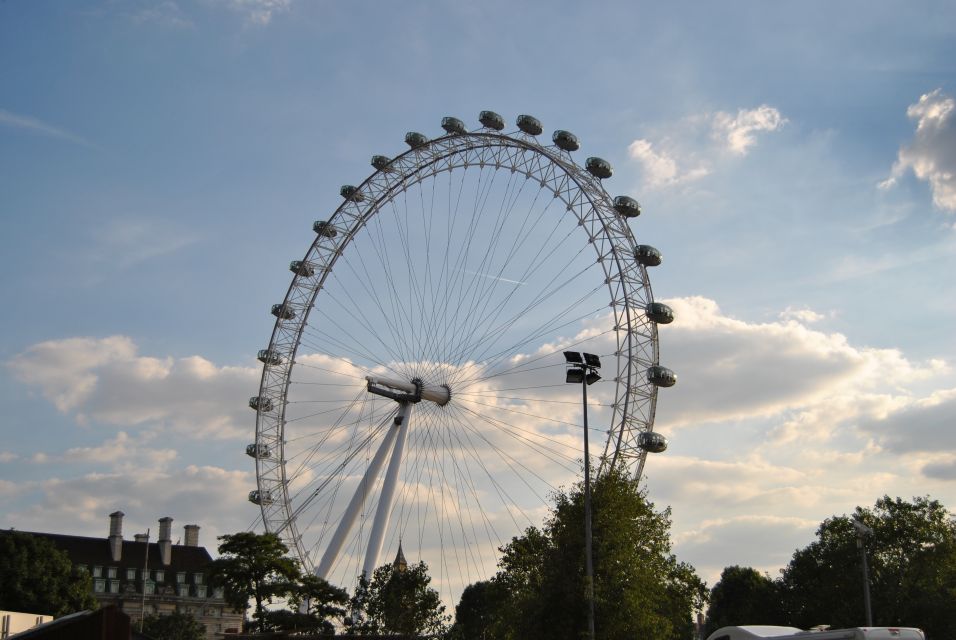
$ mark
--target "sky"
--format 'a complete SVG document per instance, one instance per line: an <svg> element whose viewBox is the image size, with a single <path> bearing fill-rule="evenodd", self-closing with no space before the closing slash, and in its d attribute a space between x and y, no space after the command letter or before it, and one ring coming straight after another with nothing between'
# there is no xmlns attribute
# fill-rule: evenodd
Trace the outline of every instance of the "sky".
<svg viewBox="0 0 956 640"><path fill-rule="evenodd" d="M956 509L956 6L948 2L490 2L475 3L272 0L3 0L0 5L0 291L7 310L0 318L0 399L7 408L0 422L0 527L105 537L111 511L124 510L128 537L166 516L202 526L201 543L214 548L215 536L260 525L246 495L256 483L254 463L243 451L255 436L255 415L245 404L257 392L261 367L255 353L268 344L275 319L267 312L289 287L288 263L310 247L313 222L340 206L339 187L366 179L371 154L401 154L407 130L439 137L441 117L453 114L477 129L479 111L492 108L512 124L519 113L535 115L549 132L570 129L582 142L575 161L597 154L615 167L606 189L640 199L644 213L629 223L636 239L661 249L665 263L650 273L655 298L675 308L677 321L660 329L661 362L679 374L677 386L661 390L654 427L670 439L668 451L648 459L642 481L652 502L672 508L674 551L712 586L725 565L753 566L774 576L823 520L889 496L931 496Z"/></svg>

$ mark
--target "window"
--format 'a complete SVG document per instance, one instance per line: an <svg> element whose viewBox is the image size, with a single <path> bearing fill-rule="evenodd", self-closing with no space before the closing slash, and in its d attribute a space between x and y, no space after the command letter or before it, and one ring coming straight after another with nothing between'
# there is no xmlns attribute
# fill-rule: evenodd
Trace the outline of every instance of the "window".
<svg viewBox="0 0 956 640"><path fill-rule="evenodd" d="M155 593L155 583L149 580L144 582L144 589L143 593L146 595L151 595Z"/></svg>
<svg viewBox="0 0 956 640"><path fill-rule="evenodd" d="M197 585L196 588L196 596L199 598L205 598L206 596L206 586L204 585Z"/></svg>
<svg viewBox="0 0 956 640"><path fill-rule="evenodd" d="M184 572L179 572L176 579L177 583L182 584L186 582L186 573Z"/></svg>
<svg viewBox="0 0 956 640"><path fill-rule="evenodd" d="M149 574L148 570L144 569L142 570L141 571L141 576L142 580L147 581L149 581Z"/></svg>
<svg viewBox="0 0 956 640"><path fill-rule="evenodd" d="M113 566L107 568L107 577L111 579L115 579L117 576L117 567Z"/></svg>
<svg viewBox="0 0 956 640"><path fill-rule="evenodd" d="M131 581L136 579L136 569L134 568L127 568L126 573L126 579Z"/></svg>
<svg viewBox="0 0 956 640"><path fill-rule="evenodd" d="M224 591L222 587L216 587L213 591L213 598L219 599L223 599L224 595Z"/></svg>
<svg viewBox="0 0 956 640"><path fill-rule="evenodd" d="M164 572L165 571L159 570L155 572L155 581L158 582L163 582L165 581Z"/></svg>
<svg viewBox="0 0 956 640"><path fill-rule="evenodd" d="M182 584L177 584L177 595L181 597L188 597L189 593L189 589L188 585Z"/></svg>
<svg viewBox="0 0 956 640"><path fill-rule="evenodd" d="M118 594L120 590L120 580L109 580L109 592L111 593Z"/></svg>
<svg viewBox="0 0 956 640"><path fill-rule="evenodd" d="M203 574L201 573L195 573L193 580L196 585L203 584Z"/></svg>
<svg viewBox="0 0 956 640"><path fill-rule="evenodd" d="M103 579L94 579L94 593L101 593L105 592L106 586L106 581Z"/></svg>
<svg viewBox="0 0 956 640"><path fill-rule="evenodd" d="M92 574L94 578L97 578L102 577L102 566L94 566L93 568L93 572Z"/></svg>

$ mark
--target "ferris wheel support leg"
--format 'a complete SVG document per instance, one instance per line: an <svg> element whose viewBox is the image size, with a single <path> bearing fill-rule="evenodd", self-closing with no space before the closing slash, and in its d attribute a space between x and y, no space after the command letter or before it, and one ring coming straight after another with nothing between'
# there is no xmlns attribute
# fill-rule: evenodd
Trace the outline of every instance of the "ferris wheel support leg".
<svg viewBox="0 0 956 640"><path fill-rule="evenodd" d="M409 425L412 403L405 402L401 404L400 408L395 420L398 428L398 436L389 464L377 508L373 525L368 544L363 572L370 579L376 567L383 543L389 519L403 456Z"/></svg>
<svg viewBox="0 0 956 640"><path fill-rule="evenodd" d="M339 524L319 564L315 570L316 575L321 578L326 578L337 558L361 510L362 505L375 483L383 465L387 454L391 448L399 429L395 428L390 428L374 456L345 511Z"/></svg>

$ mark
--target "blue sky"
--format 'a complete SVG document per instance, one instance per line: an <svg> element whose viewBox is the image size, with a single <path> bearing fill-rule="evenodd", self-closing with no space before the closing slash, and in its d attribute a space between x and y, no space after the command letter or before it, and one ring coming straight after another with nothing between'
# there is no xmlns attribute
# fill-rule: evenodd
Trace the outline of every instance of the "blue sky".
<svg viewBox="0 0 956 640"><path fill-rule="evenodd" d="M288 261L301 256L312 240L311 222L339 205L338 187L365 179L371 154L398 154L406 130L438 136L441 117L454 114L476 128L479 110L537 115L547 131L569 128L583 141L576 161L599 154L616 167L607 189L639 198L645 213L631 225L638 240L661 248L666 263L651 274L655 296L678 309L678 322L661 330L661 358L681 375L679 386L661 393L657 426L671 438L671 449L648 462L645 482L652 500L673 506L676 551L712 583L724 565L747 564L775 573L822 519L888 495L931 495L956 508L956 333L956 25L956 8L945 2L542 3L330 2L295 0L170 0L59 2L0 1L0 290L8 310L0 320L0 398L6 407L0 458L0 526L105 535L108 513L121 507L136 530L165 515L203 525L203 541L250 525L256 513L244 498L255 477L242 449L253 438L254 418L242 403L257 391L256 351L267 344L273 321L267 310L289 287Z"/></svg>

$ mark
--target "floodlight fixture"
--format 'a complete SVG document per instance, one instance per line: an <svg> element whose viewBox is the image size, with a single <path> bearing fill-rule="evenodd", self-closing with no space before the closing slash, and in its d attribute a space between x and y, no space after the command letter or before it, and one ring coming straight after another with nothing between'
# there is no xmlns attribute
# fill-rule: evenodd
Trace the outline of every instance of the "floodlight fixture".
<svg viewBox="0 0 956 640"><path fill-rule="evenodd" d="M566 383L581 383L585 381L585 373L583 369L577 368L569 368L566 373Z"/></svg>
<svg viewBox="0 0 956 640"><path fill-rule="evenodd" d="M572 364L583 364L581 353L572 351L565 351L564 353L567 363Z"/></svg>
<svg viewBox="0 0 956 640"><path fill-rule="evenodd" d="M586 374L585 380L588 385L591 385L600 380L601 376L597 372L592 369Z"/></svg>
<svg viewBox="0 0 956 640"><path fill-rule="evenodd" d="M593 354L587 353L582 354L588 367L596 368L600 368L601 364L599 356Z"/></svg>

